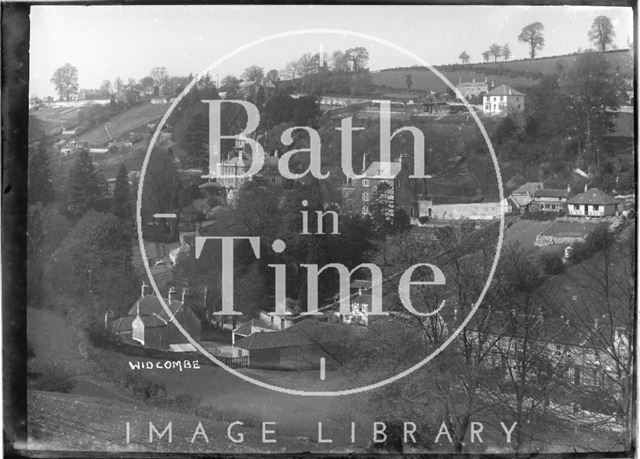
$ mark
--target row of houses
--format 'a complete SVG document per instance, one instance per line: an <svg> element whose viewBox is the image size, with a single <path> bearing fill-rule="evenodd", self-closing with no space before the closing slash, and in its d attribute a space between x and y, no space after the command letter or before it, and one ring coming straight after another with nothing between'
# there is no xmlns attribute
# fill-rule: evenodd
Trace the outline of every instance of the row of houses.
<svg viewBox="0 0 640 459"><path fill-rule="evenodd" d="M603 217L616 215L619 209L620 201L597 188L589 189L586 184L584 192L573 195L570 186L565 189L545 188L543 182L528 182L513 191L507 199L511 210L518 213L529 211L533 212L538 211L564 213L570 216L583 217Z"/></svg>

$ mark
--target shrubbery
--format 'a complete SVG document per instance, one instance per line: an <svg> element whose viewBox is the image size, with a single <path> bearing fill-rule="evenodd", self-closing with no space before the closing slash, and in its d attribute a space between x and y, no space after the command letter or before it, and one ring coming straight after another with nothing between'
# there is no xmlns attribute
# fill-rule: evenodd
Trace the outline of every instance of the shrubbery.
<svg viewBox="0 0 640 459"><path fill-rule="evenodd" d="M575 264L579 263L589 258L596 253L605 249L613 243L613 236L609 231L606 223L602 223L587 235L584 242L578 242L574 244L571 252L570 261Z"/></svg>
<svg viewBox="0 0 640 459"><path fill-rule="evenodd" d="M540 261L542 265L543 270L545 274L554 275L563 273L565 269L565 266L563 262L563 254L560 252L544 252L540 257Z"/></svg>

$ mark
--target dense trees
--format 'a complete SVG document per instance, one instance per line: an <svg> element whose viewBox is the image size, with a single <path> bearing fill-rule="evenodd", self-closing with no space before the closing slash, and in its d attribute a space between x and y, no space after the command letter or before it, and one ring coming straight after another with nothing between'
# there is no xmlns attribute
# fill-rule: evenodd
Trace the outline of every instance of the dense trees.
<svg viewBox="0 0 640 459"><path fill-rule="evenodd" d="M65 63L64 65L56 70L52 76L51 81L54 85L57 93L62 101L69 101L71 97L77 93L78 89L78 69L69 63Z"/></svg>
<svg viewBox="0 0 640 459"><path fill-rule="evenodd" d="M29 204L42 203L48 203L54 200L54 192L50 166L49 157L47 150L47 140L41 124L37 118L29 116L29 143L28 150L29 154L28 161L28 194Z"/></svg>
<svg viewBox="0 0 640 459"><path fill-rule="evenodd" d="M539 22L534 22L524 27L518 37L518 40L525 43L529 46L529 53L531 60L535 59L536 53L544 47L545 41L543 33L544 25Z"/></svg>
<svg viewBox="0 0 640 459"><path fill-rule="evenodd" d="M613 39L615 36L615 32L612 24L610 20L607 16L599 16L594 19L594 21L588 33L589 40L593 42L601 52L605 52L613 43Z"/></svg>

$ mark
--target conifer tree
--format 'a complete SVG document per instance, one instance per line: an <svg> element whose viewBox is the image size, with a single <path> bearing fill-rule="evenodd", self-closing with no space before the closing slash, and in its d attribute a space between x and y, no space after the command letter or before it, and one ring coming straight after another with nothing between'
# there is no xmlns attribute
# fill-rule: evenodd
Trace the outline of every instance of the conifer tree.
<svg viewBox="0 0 640 459"><path fill-rule="evenodd" d="M79 153L76 163L71 167L69 177L67 194L65 206L66 213L73 218L78 218L84 214L87 210L99 207L101 195L96 172L88 151L89 150L83 149Z"/></svg>
<svg viewBox="0 0 640 459"><path fill-rule="evenodd" d="M116 178L112 202L112 213L120 219L127 222L131 221L133 214L133 208L131 191L131 187L128 178L126 167L123 162L120 167Z"/></svg>

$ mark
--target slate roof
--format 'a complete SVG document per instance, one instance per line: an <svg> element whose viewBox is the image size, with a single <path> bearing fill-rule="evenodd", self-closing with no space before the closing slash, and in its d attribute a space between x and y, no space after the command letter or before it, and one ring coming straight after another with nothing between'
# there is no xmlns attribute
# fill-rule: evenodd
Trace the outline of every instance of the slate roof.
<svg viewBox="0 0 640 459"><path fill-rule="evenodd" d="M512 195L517 194L530 194L532 195L537 191L543 188L543 183L541 182L527 182L512 192Z"/></svg>
<svg viewBox="0 0 640 459"><path fill-rule="evenodd" d="M339 341L341 333L341 326L336 324L331 324L310 319L296 323L283 331L267 332L256 332L236 342L236 346L249 350L282 348L287 347L306 346L319 342L326 343Z"/></svg>
<svg viewBox="0 0 640 459"><path fill-rule="evenodd" d="M534 194L534 198L568 198L570 194L566 189L543 189L537 190Z"/></svg>
<svg viewBox="0 0 640 459"><path fill-rule="evenodd" d="M604 205L617 204L619 201L601 190L597 188L592 188L571 198L566 202L569 204L581 204Z"/></svg>
<svg viewBox="0 0 640 459"><path fill-rule="evenodd" d="M487 96L524 96L524 94L504 84L499 86L488 92Z"/></svg>
<svg viewBox="0 0 640 459"><path fill-rule="evenodd" d="M385 172L380 161L373 161L366 170L364 174L368 177L381 178L394 178L400 173L401 169L401 163L398 161L393 161L387 164L390 164L389 168L390 175L382 175L382 172Z"/></svg>

